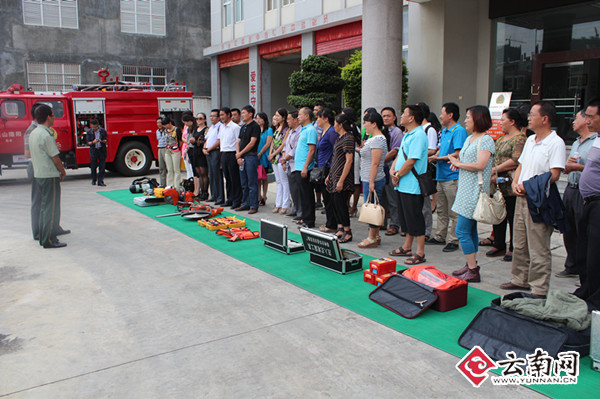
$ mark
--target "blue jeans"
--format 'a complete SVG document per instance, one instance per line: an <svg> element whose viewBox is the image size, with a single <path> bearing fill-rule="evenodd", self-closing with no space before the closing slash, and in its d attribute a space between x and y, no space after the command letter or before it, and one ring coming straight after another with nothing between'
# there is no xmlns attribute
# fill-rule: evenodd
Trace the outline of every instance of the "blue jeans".
<svg viewBox="0 0 600 399"><path fill-rule="evenodd" d="M244 170L240 172L240 177L242 189L242 206L247 206L253 209L258 209L258 183L257 168L259 164L257 155L247 155L243 157L244 161Z"/></svg>
<svg viewBox="0 0 600 399"><path fill-rule="evenodd" d="M478 240L479 240L477 228L477 223L475 220L466 218L466 217L459 215L457 220L456 229L456 235L461 245L464 254L467 255L475 253L478 251Z"/></svg>
<svg viewBox="0 0 600 399"><path fill-rule="evenodd" d="M383 189L386 183L386 182L385 178L375 182L375 191L378 197L380 203L381 203L383 194ZM365 202L367 201L369 193L369 182L362 182L363 188L363 198ZM369 225L370 228L378 228L382 226Z"/></svg>

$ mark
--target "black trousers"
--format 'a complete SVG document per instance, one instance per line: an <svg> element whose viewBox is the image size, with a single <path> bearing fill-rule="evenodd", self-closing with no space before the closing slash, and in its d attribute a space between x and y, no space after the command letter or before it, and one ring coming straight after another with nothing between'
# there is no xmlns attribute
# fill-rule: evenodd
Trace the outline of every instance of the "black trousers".
<svg viewBox="0 0 600 399"><path fill-rule="evenodd" d="M350 191L345 191L337 192L337 191L332 193L328 193L330 199L330 203L329 207L332 211L334 215L333 217L335 222L342 225L344 227L350 227L350 219L348 207L348 199L351 193ZM327 190L322 190L324 195ZM329 208L326 213L329 215Z"/></svg>
<svg viewBox="0 0 600 399"><path fill-rule="evenodd" d="M107 155L107 151L106 148L100 148L90 147L90 164L92 181L94 182L103 183L104 179L105 171L105 163Z"/></svg>
<svg viewBox="0 0 600 399"><path fill-rule="evenodd" d="M36 178L40 192L41 203L39 219L39 241L40 245L51 245L57 243L57 233L59 228L61 195L60 184L60 180L57 176L56 178Z"/></svg>
<svg viewBox="0 0 600 399"><path fill-rule="evenodd" d="M500 223L496 225L493 225L494 243L494 248L501 250L506 250L506 235L507 223L510 227L510 234L509 251L512 252L513 250L513 227L515 208L516 200L516 196L505 196L504 198L506 203L507 215L505 219Z"/></svg>
<svg viewBox="0 0 600 399"><path fill-rule="evenodd" d="M588 307L600 310L600 261L600 228L597 227L600 223L600 200L595 200L584 205L583 212L579 225L578 237L577 258L576 262L579 267L581 287L576 290L574 294L588 303Z"/></svg>
<svg viewBox="0 0 600 399"><path fill-rule="evenodd" d="M329 193L324 185L318 184L321 190L326 216L326 221L325 226L330 229L337 229L338 222L337 221L336 212L335 214L332 198L332 193Z"/></svg>
<svg viewBox="0 0 600 399"><path fill-rule="evenodd" d="M242 192L239 167L236 160L235 152L221 152L221 158L223 174L225 178L225 183L227 195L227 200L226 202L236 206L240 206L242 201Z"/></svg>
<svg viewBox="0 0 600 399"><path fill-rule="evenodd" d="M424 197L418 194L410 194L397 191L400 225L402 231L414 237L425 236L425 220L422 212Z"/></svg>
<svg viewBox="0 0 600 399"><path fill-rule="evenodd" d="M315 198L313 185L310 181L309 176L303 178L300 171L295 171L291 174L295 175L294 181L299 183L299 190L301 213L303 222L310 227L314 227L315 223Z"/></svg>
<svg viewBox="0 0 600 399"><path fill-rule="evenodd" d="M566 210L567 218L569 223L570 229L563 234L563 240L567 254L565 262L565 269L570 273L579 274L576 260L577 256L578 230L578 225L583 213L584 204L583 199L578 189L573 187L567 186L563 196L563 200Z"/></svg>

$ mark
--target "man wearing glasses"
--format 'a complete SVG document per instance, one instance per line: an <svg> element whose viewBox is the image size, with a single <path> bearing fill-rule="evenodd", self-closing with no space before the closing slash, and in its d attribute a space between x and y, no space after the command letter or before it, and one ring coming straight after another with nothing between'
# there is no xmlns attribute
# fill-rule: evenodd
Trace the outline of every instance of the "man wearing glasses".
<svg viewBox="0 0 600 399"><path fill-rule="evenodd" d="M598 243L600 239L600 230L597 226L600 222L600 138L596 138L589 152L586 164L579 181L579 190L584 201L583 213L578 228L577 264L580 274L581 287L574 294L587 302L589 310L600 309L600 264L598 260L600 256L600 247ZM589 102L585 110L586 123L590 132L600 133L600 98L595 98Z"/></svg>
<svg viewBox="0 0 600 399"><path fill-rule="evenodd" d="M57 234L59 229L60 213L60 182L64 179L66 172L59 157L59 152L53 134L50 129L54 122L54 115L52 109L48 106L43 104L35 109L35 117L38 127L33 130L29 138L29 146L34 172L34 177L39 186L41 197L41 205L39 229L39 244L45 248L59 248L68 245L58 241Z"/></svg>

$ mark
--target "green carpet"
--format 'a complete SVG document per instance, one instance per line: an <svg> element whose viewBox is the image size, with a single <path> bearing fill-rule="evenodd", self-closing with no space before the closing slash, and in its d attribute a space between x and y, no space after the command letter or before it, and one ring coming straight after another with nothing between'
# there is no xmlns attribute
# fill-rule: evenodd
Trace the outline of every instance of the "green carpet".
<svg viewBox="0 0 600 399"><path fill-rule="evenodd" d="M462 358L468 351L458 345L458 338L479 310L487 306L498 295L469 286L467 306L444 313L429 310L414 319L406 319L369 300L368 295L373 290L373 286L364 282L362 273L358 272L342 275L309 263L309 254L305 252L293 255L286 255L277 251L264 247L262 240L257 239L232 243L214 232L198 226L196 222L185 220L179 217L170 217L155 219L155 216L175 212L175 207L171 205L164 205L149 207L140 207L133 204L133 196L127 189L100 193L108 198L148 216L228 255L348 309L451 354ZM591 361L588 356L581 360L577 385L535 385L530 388L546 395L556 398L581 398L596 397L600 389L600 374L591 369ZM254 231L259 231L259 222L247 218L246 226ZM362 268L367 269L370 260L375 258L364 255ZM456 379L464 378L455 369L447 372L456 372ZM298 234L292 233L290 237L302 241ZM266 255L270 261L265 262ZM487 380L484 384L492 383Z"/></svg>

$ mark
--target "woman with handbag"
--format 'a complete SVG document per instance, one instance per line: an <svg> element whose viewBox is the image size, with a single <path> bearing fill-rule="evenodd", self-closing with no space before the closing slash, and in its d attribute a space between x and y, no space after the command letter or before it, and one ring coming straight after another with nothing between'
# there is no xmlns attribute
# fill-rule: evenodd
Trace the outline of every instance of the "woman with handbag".
<svg viewBox="0 0 600 399"><path fill-rule="evenodd" d="M259 163L257 172L259 192L259 205L262 206L266 205L268 186L268 178L267 173L269 173L272 168L268 155L273 139L273 130L269 125L268 116L263 112L258 112L255 118L261 130L261 134L258 148L259 150L258 155Z"/></svg>
<svg viewBox="0 0 600 399"><path fill-rule="evenodd" d="M353 166L354 160L355 144L360 144L360 137L353 120L345 114L340 114L335 119L334 127L337 139L334 146L331 167L328 176L325 181L326 191L328 192L330 205L327 210L327 214L334 212L333 219L337 221L337 234L340 243L346 243L352 241L352 232L350 226L350 215L348 211L348 200L350 195L354 189L354 171Z"/></svg>
<svg viewBox="0 0 600 399"><path fill-rule="evenodd" d="M513 171L519 166L517 161L521 154L525 143L527 139L526 134L522 132L522 128L527 126L528 122L515 108L509 108L504 110L501 119L501 128L504 134L496 140L495 147L495 166L492 170L492 183L498 184L506 203L507 216L503 221L493 226L493 232L494 240L492 248L485 255L489 257L495 257L504 255L504 261L512 261L513 239L513 225L516 197L511 188ZM506 234L507 223L510 227L510 239L507 253ZM500 182L496 181L498 176L501 180Z"/></svg>
<svg viewBox="0 0 600 399"><path fill-rule="evenodd" d="M337 132L334 128L334 115L330 108L323 108L317 112L317 120L318 126L324 131L317 144L316 167L311 171L311 175L319 173L319 181L315 181L315 186L320 186L321 191L325 208L326 219L326 223L318 228L320 231L330 233L336 232L338 224L332 206L330 192L326 189L325 178L328 176L334 152L334 147L339 136Z"/></svg>
<svg viewBox="0 0 600 399"><path fill-rule="evenodd" d="M275 213L286 214L290 203L290 188L288 179L288 175L280 161L289 130L287 123L288 111L284 108L279 108L273 116L272 120L275 131L269 152L269 160L272 164L276 183L276 198L275 207L272 212Z"/></svg>
<svg viewBox="0 0 600 399"><path fill-rule="evenodd" d="M476 256L478 249L478 238L477 223L473 216L479 197L476 193L483 192L489 195L491 174L495 150L494 141L486 132L492 125L489 109L485 106L477 105L467 109L465 121L465 128L473 133L465 141L458 158L452 154L448 156L452 170L459 170L458 189L452 210L459 215L456 227L456 234L460 243L467 262L463 268L456 270L452 274L463 280L470 282L480 282L480 276Z"/></svg>
<svg viewBox="0 0 600 399"><path fill-rule="evenodd" d="M384 162L386 156L389 150L389 135L386 137L387 131L384 127L382 116L378 113L374 111L364 115L363 120L363 125L369 137L360 150L360 175L363 187L363 197L365 203L361 209L361 213L359 216L359 221L369 223L369 235L357 245L360 248L374 248L380 245L380 239L379 232L380 228L384 223L385 212L383 208L379 203L379 199L382 195L385 183Z"/></svg>

